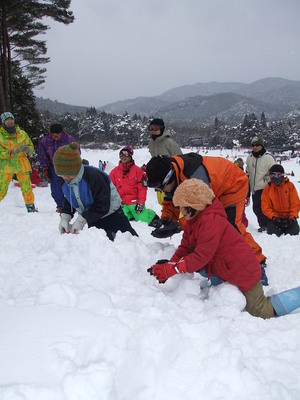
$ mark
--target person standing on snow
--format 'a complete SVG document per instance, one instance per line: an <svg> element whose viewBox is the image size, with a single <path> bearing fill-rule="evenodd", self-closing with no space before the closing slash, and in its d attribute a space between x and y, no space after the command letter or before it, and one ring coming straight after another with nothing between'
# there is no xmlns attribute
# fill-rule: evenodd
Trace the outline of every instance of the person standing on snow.
<svg viewBox="0 0 300 400"><path fill-rule="evenodd" d="M165 129L165 125L163 120L159 118L154 118L156 119L151 120L149 124L150 141L149 142L149 151L152 157L161 155L165 155L170 156L183 154L179 146L176 142L171 136L171 133Z"/></svg>
<svg viewBox="0 0 300 400"><path fill-rule="evenodd" d="M128 220L132 220L144 222L153 227L157 227L156 222L160 219L153 210L145 207L145 205L147 194L147 178L145 172L139 167L135 163L133 159L133 150L131 146L126 146L119 151L120 163L112 170L109 175L121 198L122 202L122 209Z"/></svg>
<svg viewBox="0 0 300 400"><path fill-rule="evenodd" d="M249 177L250 189L251 193L252 193L253 211L255 213L259 225L258 232L262 232L266 230L267 220L262 211L261 204L261 198L262 192L264 188L269 181L269 170L274 163L275 165L275 160L271 154L266 152L264 145L264 140L257 136L252 139L251 143L252 147L252 151L249 155L246 160L246 171Z"/></svg>
<svg viewBox="0 0 300 400"><path fill-rule="evenodd" d="M56 210L57 212L61 212L62 205L64 197L61 188L58 177L55 171L53 163L53 156L57 149L65 145L75 141L74 137L64 132L62 125L58 123L53 123L50 127L50 131L40 140L38 148L38 157L40 165L42 169L44 178L50 182L51 195L55 202L57 207Z"/></svg>
<svg viewBox="0 0 300 400"><path fill-rule="evenodd" d="M183 154L179 146L175 140L171 136L170 131L165 129L165 125L163 120L159 118L155 118L150 121L148 129L149 129L150 137L149 145L148 146L151 157L163 155L168 156L179 155ZM160 190L156 189L157 196L157 200L160 205L162 205L164 197L164 193Z"/></svg>
<svg viewBox="0 0 300 400"><path fill-rule="evenodd" d="M267 234L275 234L280 237L282 234L299 235L299 226L297 219L299 215L300 203L299 197L296 189L293 183L286 177L284 177L284 168L279 164L274 164L269 171L270 182L265 187L262 193L261 199L262 211L267 219Z"/></svg>
<svg viewBox="0 0 300 400"><path fill-rule="evenodd" d="M33 212L37 211L34 204L34 195L32 189L30 176L31 166L27 156L32 154L34 151L34 147L32 142L27 133L15 124L15 120L14 115L10 112L5 112L0 115L1 120L0 133L0 202L6 196L9 184L15 174L18 180L26 207L28 212Z"/></svg>
<svg viewBox="0 0 300 400"><path fill-rule="evenodd" d="M106 173L102 172L97 168L87 165L83 165L79 151L79 147L77 143L73 142L68 145L60 147L55 153L53 159L53 163L56 175L61 177L62 190L64 197L60 219L59 229L60 233L69 233L76 234L83 229L86 224L90 227L94 226L99 229L103 229L106 233L108 238L113 241L116 235L117 231L125 232L129 232L133 235L138 236L125 216L121 208L121 200L115 187ZM78 214L76 219L71 225L71 221L76 211Z"/></svg>
<svg viewBox="0 0 300 400"><path fill-rule="evenodd" d="M205 285L200 284L200 288L208 290L208 286L220 284L225 281L237 286L246 298L246 310L252 315L264 319L287 314L300 307L300 286L269 297L265 297L260 279L261 273L259 264L245 240L229 222L222 205L208 185L199 179L187 179L176 188L173 198L174 205L179 207L187 221L181 243L170 260L159 260L147 270L153 276L161 283L165 283L169 278L177 274L198 272L208 278Z"/></svg>

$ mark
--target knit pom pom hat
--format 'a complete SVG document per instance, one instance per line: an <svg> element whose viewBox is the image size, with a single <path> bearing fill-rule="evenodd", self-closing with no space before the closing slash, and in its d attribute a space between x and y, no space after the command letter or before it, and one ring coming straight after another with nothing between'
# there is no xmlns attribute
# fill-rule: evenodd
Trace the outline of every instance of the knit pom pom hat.
<svg viewBox="0 0 300 400"><path fill-rule="evenodd" d="M14 115L10 112L3 112L0 117L1 118L1 122L3 126L4 125L6 120L9 119L15 120Z"/></svg>
<svg viewBox="0 0 300 400"><path fill-rule="evenodd" d="M78 149L78 145L75 141L69 144L61 147L55 152L53 159L54 168L57 175L62 176L76 176L81 168L82 162L80 154Z"/></svg>
<svg viewBox="0 0 300 400"><path fill-rule="evenodd" d="M119 155L124 154L130 156L132 159L133 155L133 148L130 146L126 146L124 147L120 150Z"/></svg>
<svg viewBox="0 0 300 400"><path fill-rule="evenodd" d="M192 178L184 181L179 185L175 191L173 198L173 202L175 206L186 207L190 207L196 210L202 211L209 205L211 205L215 197L213 192L206 183L198 179Z"/></svg>

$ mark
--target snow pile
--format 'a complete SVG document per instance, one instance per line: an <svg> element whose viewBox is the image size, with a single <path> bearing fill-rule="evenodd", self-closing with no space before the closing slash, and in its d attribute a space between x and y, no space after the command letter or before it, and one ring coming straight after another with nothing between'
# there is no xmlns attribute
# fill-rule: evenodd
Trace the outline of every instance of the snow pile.
<svg viewBox="0 0 300 400"><path fill-rule="evenodd" d="M226 283L211 289L209 299L202 301L199 296L199 276L176 276L161 286L145 270L158 259L170 257L180 242L181 234L174 235L171 239L157 240L150 235L151 229L144 223L132 223L139 237L119 233L113 243L108 240L104 232L95 228L85 229L78 235L60 235L58 231L59 217L56 213L49 187L34 189L39 213L27 214L19 188L11 186L7 195L0 205L1 224L0 273L0 400L158 400L233 399L295 400L300 398L300 385L299 381L300 359L299 313L265 321L241 311L245 304L244 296L233 286ZM300 285L300 267L299 237L277 237L257 232L256 218L248 206L249 229L261 246L268 259L267 275L270 281L264 292L271 294ZM118 151L83 150L83 157L97 167L99 158L107 162L109 171L118 161ZM286 172L294 171L295 177L290 177L300 193L300 168L295 159L283 162ZM135 161L139 166L150 159L147 149L135 150ZM160 212L154 191L149 188L147 206ZM234 151L223 152L222 156L235 157Z"/></svg>

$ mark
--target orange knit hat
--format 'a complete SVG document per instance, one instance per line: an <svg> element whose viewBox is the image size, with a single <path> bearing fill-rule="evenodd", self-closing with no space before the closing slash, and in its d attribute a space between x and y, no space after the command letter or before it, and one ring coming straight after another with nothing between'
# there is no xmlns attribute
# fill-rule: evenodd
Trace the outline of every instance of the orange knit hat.
<svg viewBox="0 0 300 400"><path fill-rule="evenodd" d="M211 205L215 197L213 192L208 185L199 179L192 178L184 181L179 185L175 191L173 198L173 202L175 206L186 207L190 207L196 210L202 211L209 205Z"/></svg>

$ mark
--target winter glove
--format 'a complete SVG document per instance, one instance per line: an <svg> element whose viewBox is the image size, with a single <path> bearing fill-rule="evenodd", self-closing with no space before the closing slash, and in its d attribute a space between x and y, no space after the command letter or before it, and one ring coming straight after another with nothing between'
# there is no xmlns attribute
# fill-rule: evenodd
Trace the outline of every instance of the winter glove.
<svg viewBox="0 0 300 400"><path fill-rule="evenodd" d="M154 275L157 280L161 283L165 283L168 279L169 278L176 274L181 273L185 273L187 272L186 265L184 258L181 258L177 263L166 260L158 260L156 264L155 264L147 270L149 271L150 275Z"/></svg>
<svg viewBox="0 0 300 400"><path fill-rule="evenodd" d="M280 218L274 218L273 221L277 227L278 226L279 228L283 228L283 229L288 227L290 223L288 219Z"/></svg>
<svg viewBox="0 0 300 400"><path fill-rule="evenodd" d="M281 219L277 217L273 217L272 219L273 223L277 226L281 226Z"/></svg>
<svg viewBox="0 0 300 400"><path fill-rule="evenodd" d="M12 154L17 154L21 152L23 152L28 155L30 150L29 146L25 144L20 144L16 149L12 150Z"/></svg>
<svg viewBox="0 0 300 400"><path fill-rule="evenodd" d="M76 234L84 228L84 227L87 222L87 220L79 214L77 218L73 224L71 228L71 232L72 234Z"/></svg>
<svg viewBox="0 0 300 400"><path fill-rule="evenodd" d="M135 211L138 215L139 214L143 211L144 207L144 205L139 203L137 203L135 207Z"/></svg>
<svg viewBox="0 0 300 400"><path fill-rule="evenodd" d="M43 179L48 181L49 182L50 182L50 178L49 169L48 167L44 167L42 170L42 173Z"/></svg>
<svg viewBox="0 0 300 400"><path fill-rule="evenodd" d="M171 220L167 219L161 219L162 225L156 229L151 232L151 235L157 238L164 238L171 237L173 234L178 233L181 231L181 228L178 222L172 222Z"/></svg>
<svg viewBox="0 0 300 400"><path fill-rule="evenodd" d="M68 214L64 213L63 213L59 216L61 217L59 226L59 230L61 234L65 233L69 233L71 231L71 227L70 222L72 218L72 216Z"/></svg>

